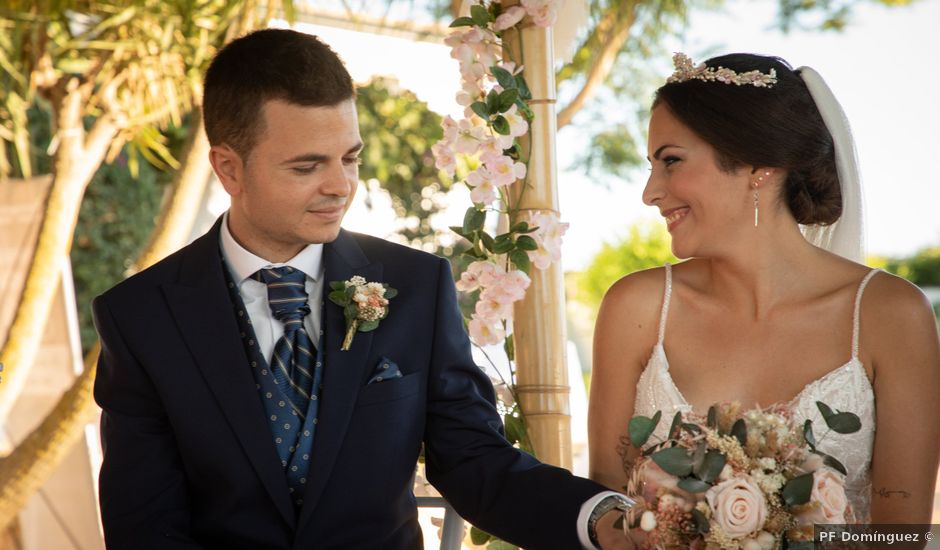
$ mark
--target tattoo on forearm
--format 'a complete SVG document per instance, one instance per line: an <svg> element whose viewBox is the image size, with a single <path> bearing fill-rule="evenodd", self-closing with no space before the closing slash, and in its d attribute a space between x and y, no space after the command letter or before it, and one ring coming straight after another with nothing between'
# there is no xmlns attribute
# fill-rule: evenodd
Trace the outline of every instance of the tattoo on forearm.
<svg viewBox="0 0 940 550"><path fill-rule="evenodd" d="M873 494L885 499L899 496L902 498L906 499L910 497L911 493L907 491L901 490L890 490L884 487L882 487L873 492Z"/></svg>

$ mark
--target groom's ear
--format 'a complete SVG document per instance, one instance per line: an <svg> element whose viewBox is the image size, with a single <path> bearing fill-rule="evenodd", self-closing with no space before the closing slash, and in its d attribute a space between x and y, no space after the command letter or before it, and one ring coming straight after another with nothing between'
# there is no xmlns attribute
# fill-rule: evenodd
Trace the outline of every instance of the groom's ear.
<svg viewBox="0 0 940 550"><path fill-rule="evenodd" d="M241 193L244 182L244 164L239 154L226 144L211 146L209 153L209 159L213 169L225 190L228 194L234 197Z"/></svg>

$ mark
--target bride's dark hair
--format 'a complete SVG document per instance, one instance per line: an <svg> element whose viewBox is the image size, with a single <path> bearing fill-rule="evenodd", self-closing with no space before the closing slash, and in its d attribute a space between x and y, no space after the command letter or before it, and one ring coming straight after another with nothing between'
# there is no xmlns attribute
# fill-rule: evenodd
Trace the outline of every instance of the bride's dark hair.
<svg viewBox="0 0 940 550"><path fill-rule="evenodd" d="M833 141L810 94L798 72L781 58L738 53L711 58L705 62L708 67L724 67L740 73L755 70L767 73L772 69L776 70L777 83L769 88L690 80L665 84L657 90L653 107L663 104L685 125L716 149L718 165L727 172L743 165L781 168L788 172L782 196L794 217L800 224L832 224L842 214L842 199L836 168Z"/></svg>

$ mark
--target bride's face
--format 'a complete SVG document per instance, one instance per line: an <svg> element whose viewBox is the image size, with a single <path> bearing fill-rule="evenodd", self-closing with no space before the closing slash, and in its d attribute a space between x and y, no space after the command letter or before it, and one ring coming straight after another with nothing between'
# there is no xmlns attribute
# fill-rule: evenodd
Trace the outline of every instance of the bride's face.
<svg viewBox="0 0 940 550"><path fill-rule="evenodd" d="M651 164L651 173L643 194L644 203L658 208L665 221L672 238L672 251L679 258L711 256L719 254L727 246L739 240L743 231L753 227L753 193L750 187L750 171L742 167L730 173L720 168L713 148L679 121L663 103L653 110L649 126L648 160Z"/></svg>

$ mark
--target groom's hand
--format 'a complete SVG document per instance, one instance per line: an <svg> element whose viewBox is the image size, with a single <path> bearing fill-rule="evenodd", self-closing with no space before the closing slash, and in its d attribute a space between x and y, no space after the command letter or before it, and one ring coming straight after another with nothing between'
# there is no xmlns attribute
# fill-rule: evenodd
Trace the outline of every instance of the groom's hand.
<svg viewBox="0 0 940 550"><path fill-rule="evenodd" d="M611 510L599 519L596 526L596 535L598 544L602 550L634 550L637 546L622 529L614 526L617 519L623 517L623 512L616 510Z"/></svg>

